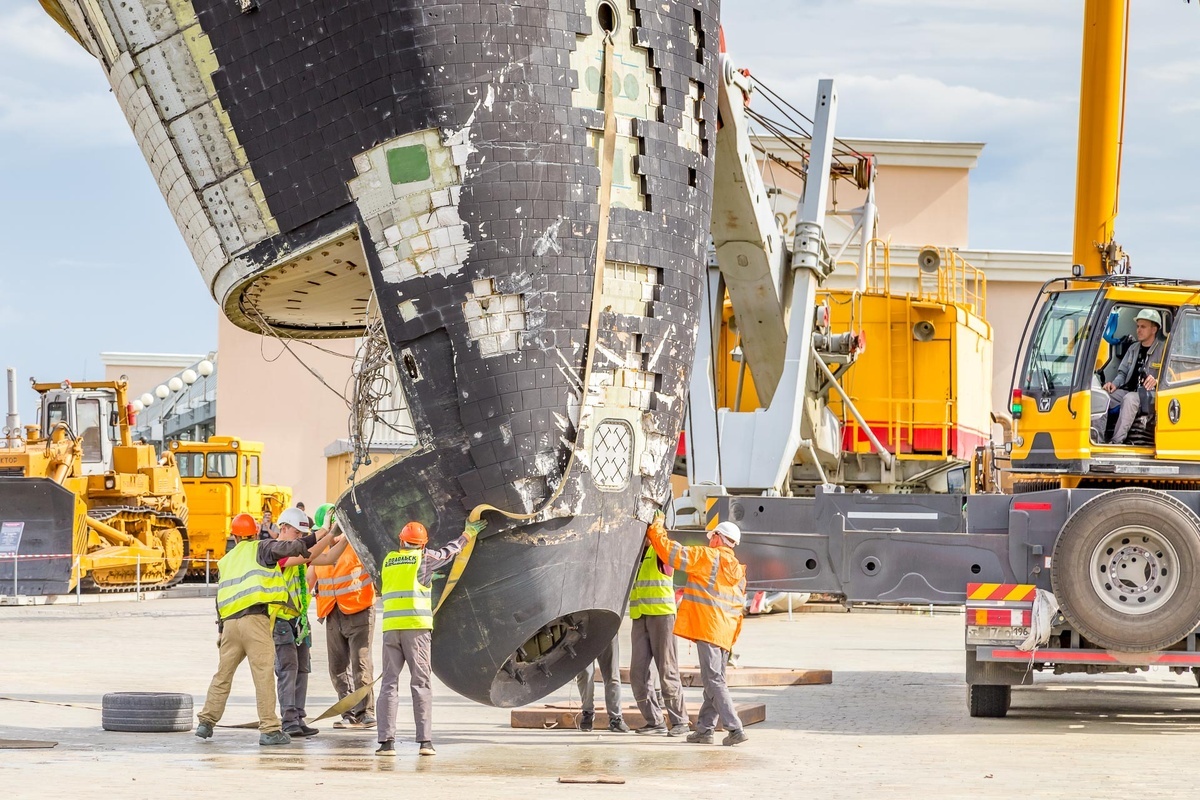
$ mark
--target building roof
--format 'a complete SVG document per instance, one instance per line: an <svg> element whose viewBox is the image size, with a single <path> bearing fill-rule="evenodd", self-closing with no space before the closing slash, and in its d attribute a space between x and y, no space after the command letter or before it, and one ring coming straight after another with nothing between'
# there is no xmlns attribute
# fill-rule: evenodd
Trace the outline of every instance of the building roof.
<svg viewBox="0 0 1200 800"><path fill-rule="evenodd" d="M101 363L107 366L156 367L167 367L186 368L207 357L207 354L178 354L156 353L112 352L102 352L100 355Z"/></svg>

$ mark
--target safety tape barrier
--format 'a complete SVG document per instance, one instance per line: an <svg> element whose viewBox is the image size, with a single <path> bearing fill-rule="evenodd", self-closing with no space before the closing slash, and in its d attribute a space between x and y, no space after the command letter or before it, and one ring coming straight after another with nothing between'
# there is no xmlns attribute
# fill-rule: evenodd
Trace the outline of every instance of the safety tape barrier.
<svg viewBox="0 0 1200 800"><path fill-rule="evenodd" d="M1 554L0 559L6 560L29 559L71 558L75 558L75 554Z"/></svg>

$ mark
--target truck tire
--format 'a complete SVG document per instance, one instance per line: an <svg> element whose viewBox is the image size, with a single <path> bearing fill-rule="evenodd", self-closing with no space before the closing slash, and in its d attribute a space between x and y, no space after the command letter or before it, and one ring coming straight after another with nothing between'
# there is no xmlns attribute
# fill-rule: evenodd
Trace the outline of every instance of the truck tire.
<svg viewBox="0 0 1200 800"><path fill-rule="evenodd" d="M193 698L186 694L147 692L106 693L102 700L102 728L107 731L159 733L191 731L193 727Z"/></svg>
<svg viewBox="0 0 1200 800"><path fill-rule="evenodd" d="M1182 640L1200 624L1200 519L1188 506L1164 492L1138 487L1128 487L1105 492L1084 503L1068 520L1057 538L1052 555L1051 586L1064 616L1085 639L1098 647L1125 652L1152 652L1162 650Z"/></svg>
<svg viewBox="0 0 1200 800"><path fill-rule="evenodd" d="M1011 699L1011 686L1005 685L989 685L980 684L968 686L968 709L971 717L997 718L1004 718L1009 710Z"/></svg>

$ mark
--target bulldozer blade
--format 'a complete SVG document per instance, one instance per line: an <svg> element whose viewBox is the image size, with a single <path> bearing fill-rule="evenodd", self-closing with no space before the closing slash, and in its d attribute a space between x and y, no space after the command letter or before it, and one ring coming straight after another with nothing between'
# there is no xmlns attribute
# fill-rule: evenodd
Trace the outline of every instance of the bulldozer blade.
<svg viewBox="0 0 1200 800"><path fill-rule="evenodd" d="M0 594L35 595L50 595L70 592L74 559L73 541L76 523L76 495L48 478L0 478L0 522L20 524L19 545L15 560L9 552L0 553Z"/></svg>

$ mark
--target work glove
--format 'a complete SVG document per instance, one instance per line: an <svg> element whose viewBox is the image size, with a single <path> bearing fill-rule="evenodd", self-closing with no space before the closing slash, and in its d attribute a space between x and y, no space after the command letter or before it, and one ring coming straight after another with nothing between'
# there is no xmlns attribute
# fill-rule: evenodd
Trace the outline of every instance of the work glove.
<svg viewBox="0 0 1200 800"><path fill-rule="evenodd" d="M487 523L483 520L479 520L477 521L468 521L464 528L464 532L468 537L473 538L477 537L480 532L486 527Z"/></svg>
<svg viewBox="0 0 1200 800"><path fill-rule="evenodd" d="M653 515L651 525L651 527L659 531L663 531L665 534L665 514L660 510L656 510Z"/></svg>

